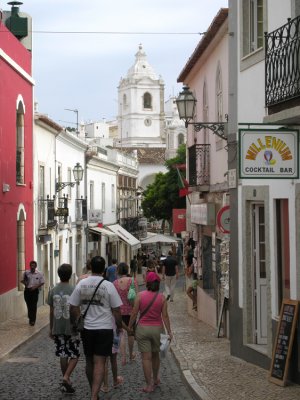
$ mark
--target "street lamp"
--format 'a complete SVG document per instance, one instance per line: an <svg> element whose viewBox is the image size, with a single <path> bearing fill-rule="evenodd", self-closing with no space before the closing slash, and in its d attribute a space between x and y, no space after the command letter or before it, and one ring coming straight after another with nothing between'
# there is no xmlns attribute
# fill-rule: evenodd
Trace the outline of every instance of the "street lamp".
<svg viewBox="0 0 300 400"><path fill-rule="evenodd" d="M65 187L69 186L74 187L76 183L77 185L82 181L83 177L84 170L83 169L79 162L77 162L72 171L75 182L56 182L56 192L58 192L64 189Z"/></svg>
<svg viewBox="0 0 300 400"><path fill-rule="evenodd" d="M186 129L189 125L193 125L196 132L199 132L200 130L205 128L211 130L215 134L221 138L227 141L227 131L226 133L227 126L228 116L225 114L226 122L208 122L204 123L196 122L190 122L194 119L196 104L197 100L193 94L190 90L188 86L184 86L182 91L176 100L179 116L180 119L184 120Z"/></svg>

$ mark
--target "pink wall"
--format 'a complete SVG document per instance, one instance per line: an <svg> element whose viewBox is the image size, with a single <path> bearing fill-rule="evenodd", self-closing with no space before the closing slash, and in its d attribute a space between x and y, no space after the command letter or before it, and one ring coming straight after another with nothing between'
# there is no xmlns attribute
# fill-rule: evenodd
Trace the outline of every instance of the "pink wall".
<svg viewBox="0 0 300 400"><path fill-rule="evenodd" d="M33 255L33 189L32 185L33 177L32 153L33 101L32 83L29 81L10 64L1 53L0 58L0 72L1 76L0 85L0 222L0 295L16 287L17 283L17 216L19 205L23 204L26 213L25 230L25 248L26 266ZM31 75L31 54L0 22L0 50L6 54L26 72ZM21 186L16 186L16 109L18 96L22 96L25 107L24 123L25 147L25 184ZM3 193L2 188L3 183L10 185L10 191Z"/></svg>

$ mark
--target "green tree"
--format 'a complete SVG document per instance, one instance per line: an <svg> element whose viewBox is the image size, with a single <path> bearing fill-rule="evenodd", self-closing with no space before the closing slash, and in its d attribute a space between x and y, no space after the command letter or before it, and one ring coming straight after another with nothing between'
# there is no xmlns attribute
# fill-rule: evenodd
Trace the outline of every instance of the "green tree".
<svg viewBox="0 0 300 400"><path fill-rule="evenodd" d="M144 198L142 202L142 207L146 218L150 221L159 220L167 221L172 228L172 212L173 208L186 208L186 197L179 197L179 179L177 171L174 166L177 164L186 164L186 149L185 145L182 145L178 148L176 157L170 159L165 162L168 172L164 174L160 173L156 174L154 182L148 186L144 192Z"/></svg>

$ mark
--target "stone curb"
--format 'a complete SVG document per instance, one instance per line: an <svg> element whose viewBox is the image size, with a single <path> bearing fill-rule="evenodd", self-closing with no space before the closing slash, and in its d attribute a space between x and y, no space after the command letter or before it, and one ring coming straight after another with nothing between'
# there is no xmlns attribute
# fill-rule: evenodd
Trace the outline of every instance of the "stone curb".
<svg viewBox="0 0 300 400"><path fill-rule="evenodd" d="M29 336L25 337L24 336L14 345L1 354L0 355L0 363L6 360L12 353L20 348L24 345L31 339L35 337L40 331L49 325L49 322L44 322L46 323L41 324L38 326L36 328Z"/></svg>
<svg viewBox="0 0 300 400"><path fill-rule="evenodd" d="M213 400L199 384L197 383L188 366L188 363L186 359L181 353L181 352L177 347L175 344L172 344L170 348L170 349L181 372L181 374L187 385L189 389L193 394L195 396L200 400Z"/></svg>

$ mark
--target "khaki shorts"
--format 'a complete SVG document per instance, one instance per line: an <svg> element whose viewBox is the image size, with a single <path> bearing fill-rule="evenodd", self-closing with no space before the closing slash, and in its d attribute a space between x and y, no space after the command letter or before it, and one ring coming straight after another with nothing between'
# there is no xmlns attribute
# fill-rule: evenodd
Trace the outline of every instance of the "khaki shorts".
<svg viewBox="0 0 300 400"><path fill-rule="evenodd" d="M160 326L144 326L138 325L136 329L136 333L135 335L137 342L139 351L143 353L146 352L159 352L160 350L160 334L163 333L163 328Z"/></svg>

